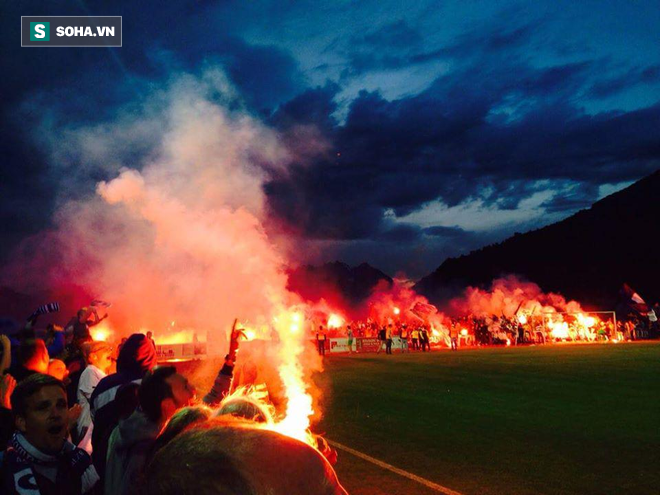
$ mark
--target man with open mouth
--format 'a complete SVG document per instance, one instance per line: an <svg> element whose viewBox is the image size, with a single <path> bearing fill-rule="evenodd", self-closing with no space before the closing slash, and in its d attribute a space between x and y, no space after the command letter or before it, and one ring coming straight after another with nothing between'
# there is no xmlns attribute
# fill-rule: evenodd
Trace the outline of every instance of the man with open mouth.
<svg viewBox="0 0 660 495"><path fill-rule="evenodd" d="M11 397L12 410L15 422L16 430L5 453L2 480L2 494L48 495L53 494L84 494L90 492L99 479L88 454L67 441L69 423L66 390L62 382L53 377L37 373L30 376L18 384Z"/></svg>

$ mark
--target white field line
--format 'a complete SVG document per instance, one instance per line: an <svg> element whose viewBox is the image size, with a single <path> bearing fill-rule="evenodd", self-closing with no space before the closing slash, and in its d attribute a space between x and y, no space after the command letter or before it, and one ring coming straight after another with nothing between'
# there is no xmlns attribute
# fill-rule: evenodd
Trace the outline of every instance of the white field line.
<svg viewBox="0 0 660 495"><path fill-rule="evenodd" d="M335 448L345 451L351 454L374 464L382 468L419 483L433 490L446 495L462 495L462 494L451 489L435 483L411 473L391 465L351 448L330 440L328 440L328 443Z"/></svg>

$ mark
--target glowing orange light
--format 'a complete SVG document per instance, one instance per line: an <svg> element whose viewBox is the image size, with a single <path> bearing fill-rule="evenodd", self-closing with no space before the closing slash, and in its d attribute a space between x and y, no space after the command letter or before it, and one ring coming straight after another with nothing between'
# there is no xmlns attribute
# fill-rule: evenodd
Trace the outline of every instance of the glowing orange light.
<svg viewBox="0 0 660 495"><path fill-rule="evenodd" d="M343 324L343 320L339 315L335 314L331 314L328 319L327 324L328 328L340 328Z"/></svg>
<svg viewBox="0 0 660 495"><path fill-rule="evenodd" d="M107 329L103 328L97 328L91 330L92 339L95 341L107 341L107 340L109 336L109 332Z"/></svg>
<svg viewBox="0 0 660 495"><path fill-rule="evenodd" d="M518 320L520 324L526 324L528 320L526 315L525 314L521 314L518 316Z"/></svg>
<svg viewBox="0 0 660 495"><path fill-rule="evenodd" d="M107 321L107 319L94 327L90 328L90 333L94 341L107 341L112 339L114 332Z"/></svg>
<svg viewBox="0 0 660 495"><path fill-rule="evenodd" d="M396 315L399 315L400 313L400 309L398 307L394 307L393 309L393 313Z"/></svg>
<svg viewBox="0 0 660 495"><path fill-rule="evenodd" d="M199 339L199 337L194 330L180 330L176 332L169 332L163 335L159 334L155 338L158 345L168 345L190 343L196 341L205 341L206 337L204 333L202 333L202 339ZM146 334L147 329L142 329L141 332Z"/></svg>
<svg viewBox="0 0 660 495"><path fill-rule="evenodd" d="M279 316L276 328L280 336L279 356L281 363L278 368L278 372L282 381L287 402L285 414L283 418L275 423L272 429L281 433L309 443L313 445L309 430L310 418L313 414L312 398L308 391L309 384L305 382L305 374L300 358L305 349L306 339L305 333L299 331L302 318L299 313L286 311ZM281 331L288 328L289 332Z"/></svg>
<svg viewBox="0 0 660 495"><path fill-rule="evenodd" d="M460 332L462 336L467 336L468 334L468 330L464 328L460 330L462 331Z"/></svg>
<svg viewBox="0 0 660 495"><path fill-rule="evenodd" d="M557 323L552 325L551 336L557 339L567 339L569 336L569 328L567 322Z"/></svg>

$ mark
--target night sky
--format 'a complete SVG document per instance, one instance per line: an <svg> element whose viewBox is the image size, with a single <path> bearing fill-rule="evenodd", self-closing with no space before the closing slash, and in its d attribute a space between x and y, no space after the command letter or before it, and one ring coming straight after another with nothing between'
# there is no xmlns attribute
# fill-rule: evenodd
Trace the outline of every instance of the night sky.
<svg viewBox="0 0 660 495"><path fill-rule="evenodd" d="M178 73L200 76L210 67L221 68L243 98L246 111L274 129L294 148L307 139L324 143L323 152L300 153L285 173L271 168L264 186L272 225L283 226L300 242L303 261L320 262L338 259L353 264L366 261L392 274L401 269L416 278L436 268L444 259L563 218L660 167L660 3L656 0L506 2L502 1L307 1L111 1L77 2L3 2L0 67L0 133L0 261L21 240L51 226L53 212L65 201L93 194L96 182L116 176L112 159L103 165L86 163L72 151L53 154L52 129L73 129L114 120ZM124 47L115 49L20 48L20 15L123 15ZM136 160L149 151L148 135L133 148Z"/></svg>

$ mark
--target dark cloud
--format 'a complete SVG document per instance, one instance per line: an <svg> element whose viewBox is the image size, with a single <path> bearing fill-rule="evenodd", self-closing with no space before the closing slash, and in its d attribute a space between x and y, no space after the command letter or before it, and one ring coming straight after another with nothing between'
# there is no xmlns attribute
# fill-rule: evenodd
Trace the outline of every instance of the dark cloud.
<svg viewBox="0 0 660 495"><path fill-rule="evenodd" d="M33 130L45 122L53 128L82 126L113 119L130 103L138 105L143 97L181 71L199 75L210 65L221 65L244 98L247 109L278 130L295 159L288 171L273 170L265 189L272 219L292 225L306 239L342 242L340 253L348 258L364 256L382 244L378 255L388 270L407 253L429 257L453 255L492 239L488 233L463 232L459 227L419 227L394 221L436 200L452 208L473 200L497 210L516 210L523 200L545 189L557 192L541 206L551 214L574 211L597 199L599 185L635 180L660 166L660 103L632 110L587 112L589 99L603 100L640 86L650 91L660 80L660 65L617 65L603 53L584 56L585 46L569 37L548 37L548 19L533 18L516 8L475 23L450 39L432 36L409 18L379 19L374 28L325 39L317 61L303 75L294 54L268 43L247 42L233 25L231 9L219 10L225 1L119 2L104 0L90 4L55 1L47 2L7 2L4 13L2 72L0 111L1 150L0 257L16 240L47 226L63 176L61 170L48 163ZM21 49L18 45L20 15L123 15L125 47L118 49ZM421 70L424 63L445 61L443 73L420 94L388 100L377 91L362 91L343 108L344 91L360 77L384 70ZM65 193L74 196L105 176L102 168L80 171L80 187ZM308 75L334 72L336 81L307 88ZM308 33L325 27L322 11L315 23L292 18ZM294 16L293 5L270 5L266 10L281 17ZM565 56L546 60L531 53L542 48ZM147 140L134 150L136 164L151 147ZM68 169L77 178L74 159ZM314 51L301 42L300 52Z"/></svg>
<svg viewBox="0 0 660 495"><path fill-rule="evenodd" d="M423 38L418 31L414 29L404 20L399 20L382 26L363 35L354 37L351 41L354 44L366 45L380 49L392 49L399 50L421 44Z"/></svg>
<svg viewBox="0 0 660 495"><path fill-rule="evenodd" d="M589 61L537 68L515 61L508 65L482 63L439 77L427 90L416 96L389 101L376 92L361 92L351 104L345 122L332 125L332 120L319 114L318 109L331 111L334 92L322 89L305 93L304 122L320 122L331 145L341 156L324 157L294 169L290 175L273 178L266 188L273 214L301 227L303 232L315 238L356 239L382 236L389 231L383 216L390 211L400 218L437 199L449 207L480 199L485 206L508 210L517 210L521 201L542 190L558 190L557 195L543 205L550 213L574 211L597 199L598 185L634 180L660 167L660 104L640 110L586 114L575 98L600 71L599 64ZM565 191L565 184L572 181L578 185ZM413 238L413 231L400 232Z"/></svg>
<svg viewBox="0 0 660 495"><path fill-rule="evenodd" d="M479 58L500 58L504 53L508 57L517 56L518 52L531 42L541 22L528 22L521 25L500 24L490 23L462 34L452 41L436 48L431 48L422 43L422 36L403 21L399 21L362 36L351 39L344 50L349 62L343 74L345 78L362 74L371 70L400 69L439 60L454 61L460 64ZM333 47L338 50L339 40L335 40Z"/></svg>
<svg viewBox="0 0 660 495"><path fill-rule="evenodd" d="M383 230L376 239L380 240L394 242L400 242L409 243L418 239L422 231L419 226L411 224L401 223L402 224L397 224Z"/></svg>
<svg viewBox="0 0 660 495"><path fill-rule="evenodd" d="M620 93L625 90L641 85L647 85L660 83L660 65L653 65L642 68L634 68L612 77L604 77L596 81L589 90L589 96L596 98L607 98Z"/></svg>
<svg viewBox="0 0 660 495"><path fill-rule="evenodd" d="M569 212L589 207L598 199L599 193L599 189L595 184L589 183L579 183L570 186L564 190L554 195L551 199L546 201L541 205L548 213L552 213L569 211Z"/></svg>
<svg viewBox="0 0 660 495"><path fill-rule="evenodd" d="M31 1L3 5L2 56L0 60L0 71L8 76L0 80L0 126L3 138L0 145L3 161L0 171L1 204L0 209L0 260L19 238L47 227L58 196L64 194L68 200L91 192L98 180L107 178L102 169L78 168L73 161L67 170L48 162L38 130L45 123L52 129L92 125L117 118L118 111L126 111L128 103L138 104L158 86L165 85L174 73L185 72L200 75L209 64L216 64L224 68L232 83L236 85L248 108L255 113L269 113L281 102L290 99L304 89L304 78L291 55L276 47L250 44L235 36L227 34L223 20L213 15L213 8L221 2L118 2L102 1L88 4L56 0L47 3ZM122 49L20 48L20 15L123 15L123 45ZM141 155L149 152L149 142L142 147L136 145L134 162L138 164ZM73 189L61 191L64 182Z"/></svg>
<svg viewBox="0 0 660 495"><path fill-rule="evenodd" d="M472 234L457 226L434 226L423 229L424 234L431 236L449 238L458 238L466 236Z"/></svg>
<svg viewBox="0 0 660 495"><path fill-rule="evenodd" d="M286 130L292 126L310 124L317 126L320 130L331 131L336 124L336 122L332 115L337 109L337 105L334 99L341 88L336 83L329 83L322 87L308 89L282 105L278 109L269 119L269 123L277 127L281 130Z"/></svg>

